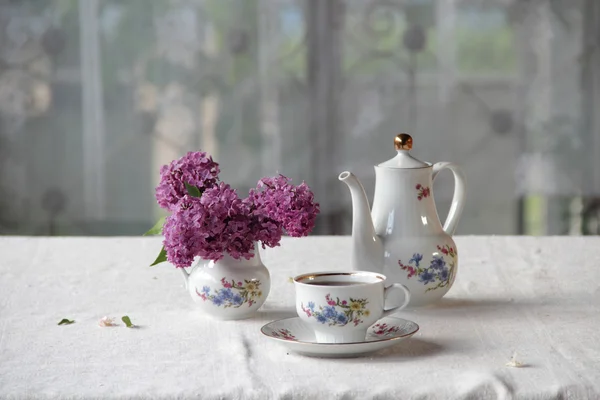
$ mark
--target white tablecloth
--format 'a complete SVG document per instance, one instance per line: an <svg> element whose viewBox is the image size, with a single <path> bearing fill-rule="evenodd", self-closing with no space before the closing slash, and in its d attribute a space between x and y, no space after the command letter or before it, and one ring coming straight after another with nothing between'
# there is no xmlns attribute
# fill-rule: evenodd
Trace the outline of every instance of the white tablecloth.
<svg viewBox="0 0 600 400"><path fill-rule="evenodd" d="M412 338L371 356L353 359L317 359L294 355L261 335L259 329L265 322L293 315L294 289L288 278L302 272L330 269L347 269L351 242L349 237L317 237L284 240L281 247L267 250L262 258L272 274L272 291L258 318L242 321L213 321L201 315L188 295L180 272L168 264L148 268L160 246L159 238L34 238L0 237L0 398L245 398L254 399L329 398L502 399L506 398L565 399L600 399L600 238L456 237L460 263L455 286L437 306L399 313L402 317L416 321L422 329ZM140 329L98 327L98 320L105 315L117 318L127 314ZM515 351L525 368L512 368L505 366ZM76 320L73 325L57 326L62 317Z"/></svg>

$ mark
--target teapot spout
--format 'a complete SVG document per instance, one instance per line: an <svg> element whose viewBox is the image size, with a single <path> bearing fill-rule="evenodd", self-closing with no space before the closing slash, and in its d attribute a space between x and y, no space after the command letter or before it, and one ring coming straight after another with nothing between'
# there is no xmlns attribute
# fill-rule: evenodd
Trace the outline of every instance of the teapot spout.
<svg viewBox="0 0 600 400"><path fill-rule="evenodd" d="M384 254L382 241L375 232L370 210L369 203L366 194L362 185L355 175L350 172L346 171L340 174L338 179L343 182L349 187L351 194L353 209L352 238L353 238L352 263L353 270L363 270L377 272L383 272L384 260Z"/></svg>

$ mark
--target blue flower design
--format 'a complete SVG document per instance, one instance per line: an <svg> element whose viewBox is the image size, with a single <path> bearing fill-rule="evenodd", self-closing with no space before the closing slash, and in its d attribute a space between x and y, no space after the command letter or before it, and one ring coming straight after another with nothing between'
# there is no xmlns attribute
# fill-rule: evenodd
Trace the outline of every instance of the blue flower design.
<svg viewBox="0 0 600 400"><path fill-rule="evenodd" d="M332 306L326 306L323 310L323 314L326 318L331 319L332 319L336 317L337 313L334 307Z"/></svg>
<svg viewBox="0 0 600 400"><path fill-rule="evenodd" d="M431 261L430 268L434 269L435 270L443 270L446 264L442 256L434 256L433 260Z"/></svg>
<svg viewBox="0 0 600 400"><path fill-rule="evenodd" d="M445 281L449 279L449 271L448 269L444 269L440 272L439 271L438 277L442 280L440 281Z"/></svg>
<svg viewBox="0 0 600 400"><path fill-rule="evenodd" d="M222 306L225 308L239 308L246 304L250 307L258 302L260 297L264 297L260 290L261 280L244 280L245 284L240 281L231 280L230 283L224 276L221 280L222 288L213 288L211 293L211 287L208 285L202 287L201 292L198 287L195 290L200 299L205 302L209 302L218 307Z"/></svg>
<svg viewBox="0 0 600 400"><path fill-rule="evenodd" d="M225 300L231 300L233 297L233 293L231 289L229 288L224 289L220 290L219 296L223 298Z"/></svg>
<svg viewBox="0 0 600 400"><path fill-rule="evenodd" d="M423 284L427 284L435 281L435 278L433 272L431 272L428 270L424 270L419 276L419 281L423 283Z"/></svg>
<svg viewBox="0 0 600 400"><path fill-rule="evenodd" d="M232 302L236 305L241 305L243 303L243 299L239 294L235 294L232 298Z"/></svg>
<svg viewBox="0 0 600 400"><path fill-rule="evenodd" d="M337 315L336 320L339 324L345 325L347 322L347 317L342 313L341 313Z"/></svg>
<svg viewBox="0 0 600 400"><path fill-rule="evenodd" d="M409 263L413 263L414 262L416 267L419 267L420 262L423 258L423 255L418 253L414 253L412 258L409 261Z"/></svg>
<svg viewBox="0 0 600 400"><path fill-rule="evenodd" d="M223 304L224 303L224 299L219 296L215 296L212 300L213 304L217 306L219 306Z"/></svg>
<svg viewBox="0 0 600 400"><path fill-rule="evenodd" d="M351 322L353 322L355 326L364 322L362 318L370 315L367 307L368 299L363 299L353 298L342 300L338 298L334 301L328 293L325 297L326 304L317 305L312 301L307 302L306 307L302 303L301 308L308 318L313 318L321 324L331 326L345 326Z"/></svg>
<svg viewBox="0 0 600 400"><path fill-rule="evenodd" d="M407 271L407 280L416 275L418 281L424 285L435 284L430 287L426 288L426 292L440 288L449 287L454 277L454 271L456 264L456 250L452 247L448 245L441 246L437 245L438 252L434 253L433 258L425 260L422 253L414 253L408 264L403 264L402 260L398 260L398 264L402 270Z"/></svg>

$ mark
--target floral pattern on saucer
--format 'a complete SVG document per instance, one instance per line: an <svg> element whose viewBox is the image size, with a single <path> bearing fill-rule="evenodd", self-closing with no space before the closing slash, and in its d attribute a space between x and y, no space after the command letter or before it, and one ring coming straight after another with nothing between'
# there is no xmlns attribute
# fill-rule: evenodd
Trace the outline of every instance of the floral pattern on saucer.
<svg viewBox="0 0 600 400"><path fill-rule="evenodd" d="M344 326L351 322L356 326L364 322L361 318L362 316L369 317L370 311L365 307L369 302L365 299L358 299L340 300L338 296L334 301L328 293L325 298L328 305L316 307L314 301L309 301L305 308L304 303L301 303L301 307L308 317L314 317L322 324L328 324L328 326Z"/></svg>
<svg viewBox="0 0 600 400"><path fill-rule="evenodd" d="M269 339L274 340L288 350L307 356L342 358L351 357L359 357L394 345L412 336L419 330L419 326L411 321L395 317L385 317L369 328L365 340L358 343L317 343L314 332L298 317L293 317L270 322L261 328L261 332Z"/></svg>
<svg viewBox="0 0 600 400"><path fill-rule="evenodd" d="M244 282L232 280L229 283L224 276L221 280L222 288L214 290L212 295L210 286L203 286L200 293L196 287L196 294L204 301L209 301L214 305L218 307L222 306L225 308L233 307L234 308L239 308L245 304L251 307L263 294L260 288L261 284L260 280L244 280Z"/></svg>
<svg viewBox="0 0 600 400"><path fill-rule="evenodd" d="M290 331L290 330L283 328L282 328L277 331L272 331L271 334L273 337L280 338L287 340L296 340L296 338Z"/></svg>
<svg viewBox="0 0 600 400"><path fill-rule="evenodd" d="M391 325L391 326L386 323L378 323L374 325L373 324L372 334L379 336L392 336L397 333L400 329L401 328L397 325Z"/></svg>

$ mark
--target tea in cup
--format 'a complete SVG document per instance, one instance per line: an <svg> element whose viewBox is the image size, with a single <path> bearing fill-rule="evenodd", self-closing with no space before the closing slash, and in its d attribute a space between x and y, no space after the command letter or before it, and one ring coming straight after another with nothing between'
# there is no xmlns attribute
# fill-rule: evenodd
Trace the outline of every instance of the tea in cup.
<svg viewBox="0 0 600 400"><path fill-rule="evenodd" d="M296 310L301 320L314 331L318 343L355 343L364 341L368 328L381 318L396 312L406 307L410 300L410 291L406 286L396 283L386 289L385 284L386 277L382 274L363 271L354 271L350 272L322 272L302 274L293 278L296 291ZM394 292L403 292L404 301L401 305L386 309L386 299Z"/></svg>

